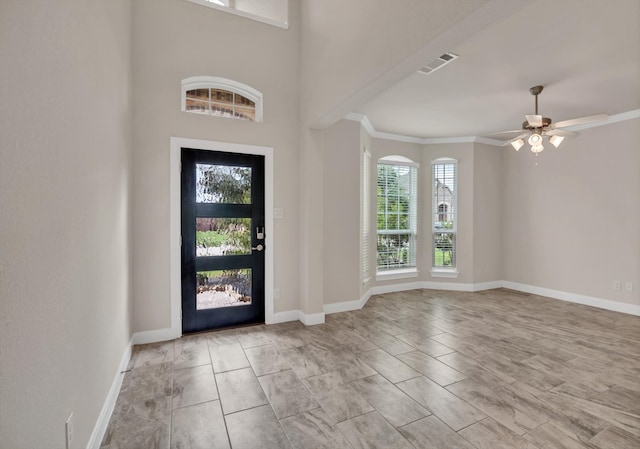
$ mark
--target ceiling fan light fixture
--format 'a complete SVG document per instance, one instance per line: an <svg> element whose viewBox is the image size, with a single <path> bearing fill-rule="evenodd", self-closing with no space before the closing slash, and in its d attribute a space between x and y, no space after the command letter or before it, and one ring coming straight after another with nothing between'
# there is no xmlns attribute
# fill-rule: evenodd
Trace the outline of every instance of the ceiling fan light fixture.
<svg viewBox="0 0 640 449"><path fill-rule="evenodd" d="M544 150L544 146L540 143L538 144L532 145L531 150L533 153L537 154L543 151Z"/></svg>
<svg viewBox="0 0 640 449"><path fill-rule="evenodd" d="M565 138L562 136L554 135L549 138L550 143L556 147L557 149Z"/></svg>
<svg viewBox="0 0 640 449"><path fill-rule="evenodd" d="M512 141L511 144L513 148L517 151L519 151L519 150L524 144L525 143L523 139L517 139L519 140Z"/></svg>
<svg viewBox="0 0 640 449"><path fill-rule="evenodd" d="M533 133L528 139L528 143L533 147L534 146L541 145L542 143L542 137L541 135L537 133Z"/></svg>

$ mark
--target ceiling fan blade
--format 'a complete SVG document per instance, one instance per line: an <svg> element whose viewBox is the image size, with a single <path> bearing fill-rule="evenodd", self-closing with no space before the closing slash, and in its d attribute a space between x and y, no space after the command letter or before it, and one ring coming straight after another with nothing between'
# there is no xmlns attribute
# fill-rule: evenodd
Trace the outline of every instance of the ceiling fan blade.
<svg viewBox="0 0 640 449"><path fill-rule="evenodd" d="M579 118L562 121L553 124L553 128L559 128L572 126L594 122L607 120L608 116L607 114L599 114L597 115L587 116Z"/></svg>
<svg viewBox="0 0 640 449"><path fill-rule="evenodd" d="M525 115L526 118L530 126L537 128L539 128L543 126L542 117L541 115Z"/></svg>
<svg viewBox="0 0 640 449"><path fill-rule="evenodd" d="M525 137L529 135L530 134L529 132L525 132L509 140L504 142L501 146L505 146L512 143L513 142Z"/></svg>
<svg viewBox="0 0 640 449"><path fill-rule="evenodd" d="M523 129L516 129L518 130L513 130L498 132L485 134L488 135L492 135L490 136L496 135L505 134L522 133Z"/></svg>
<svg viewBox="0 0 640 449"><path fill-rule="evenodd" d="M550 129L545 132L546 135L555 135L563 137L572 137L578 135L578 133L570 131L564 130L554 129Z"/></svg>

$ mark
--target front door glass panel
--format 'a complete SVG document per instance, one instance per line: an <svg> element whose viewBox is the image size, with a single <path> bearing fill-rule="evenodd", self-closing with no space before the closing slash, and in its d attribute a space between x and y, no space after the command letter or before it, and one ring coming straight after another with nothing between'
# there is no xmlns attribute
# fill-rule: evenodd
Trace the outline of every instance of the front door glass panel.
<svg viewBox="0 0 640 449"><path fill-rule="evenodd" d="M251 269L232 269L230 270L202 271L197 272L196 276L197 282L196 309L200 310L223 307L244 306L251 305L252 299L252 276Z"/></svg>
<svg viewBox="0 0 640 449"><path fill-rule="evenodd" d="M196 256L199 257L251 254L251 218L231 218L209 217L196 217Z"/></svg>
<svg viewBox="0 0 640 449"><path fill-rule="evenodd" d="M197 203L251 204L251 177L252 179L251 167L205 164L196 164L195 194Z"/></svg>

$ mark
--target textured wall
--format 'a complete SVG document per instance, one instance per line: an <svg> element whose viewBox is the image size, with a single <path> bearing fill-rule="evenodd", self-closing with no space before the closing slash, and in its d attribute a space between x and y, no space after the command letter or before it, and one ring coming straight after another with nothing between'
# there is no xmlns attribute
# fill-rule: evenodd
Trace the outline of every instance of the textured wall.
<svg viewBox="0 0 640 449"><path fill-rule="evenodd" d="M325 304L359 299L360 271L360 210L358 206L360 199L360 180L359 171L361 152L357 150L360 146L360 123L353 121L343 120L323 131L323 174L325 178L323 196L323 296Z"/></svg>
<svg viewBox="0 0 640 449"><path fill-rule="evenodd" d="M633 304L640 305L640 176L640 120L635 119L618 123L580 131L580 135L564 141L558 150L550 145L537 157L525 148L518 152L510 151L503 152L503 280ZM612 280L633 281L634 292L613 291Z"/></svg>
<svg viewBox="0 0 640 449"><path fill-rule="evenodd" d="M74 448L86 447L130 337L130 244L131 68L130 47L131 5L129 1L58 0L53 2L5 0L0 3L0 447L10 449L65 448L64 425L69 413L74 412L75 431Z"/></svg>
<svg viewBox="0 0 640 449"><path fill-rule="evenodd" d="M299 24L293 22L289 31L181 0L136 0L133 4L134 26L133 42L134 72L134 177L133 194L134 332L171 328L169 276L169 140L170 136L274 147L275 172L275 207L284 209L284 219L275 220L275 287L280 289L280 299L275 300L275 312L298 309L298 85ZM258 123L199 115L182 112L180 106L180 83L183 78L203 75L227 78L252 86L264 94L264 122ZM295 13L295 1L291 9Z"/></svg>
<svg viewBox="0 0 640 449"><path fill-rule="evenodd" d="M503 187L502 158L503 153L509 150L504 147L499 147L480 144L474 144L473 207L473 283L491 282L502 279L502 191Z"/></svg>

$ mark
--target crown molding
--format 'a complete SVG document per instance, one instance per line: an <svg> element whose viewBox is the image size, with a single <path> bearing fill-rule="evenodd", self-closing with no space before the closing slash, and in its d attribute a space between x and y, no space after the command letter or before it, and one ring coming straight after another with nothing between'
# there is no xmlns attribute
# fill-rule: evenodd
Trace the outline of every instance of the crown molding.
<svg viewBox="0 0 640 449"><path fill-rule="evenodd" d="M479 136L452 137L438 138L422 138L391 133L381 132L376 130L366 115L352 112L346 115L344 119L360 122L362 126L371 137L400 142L422 144L422 145L437 144L468 143L480 143L495 146L503 146L508 142ZM603 126L623 121L640 118L640 109L629 111L609 116L606 121L590 123L566 128L567 130L576 131Z"/></svg>

